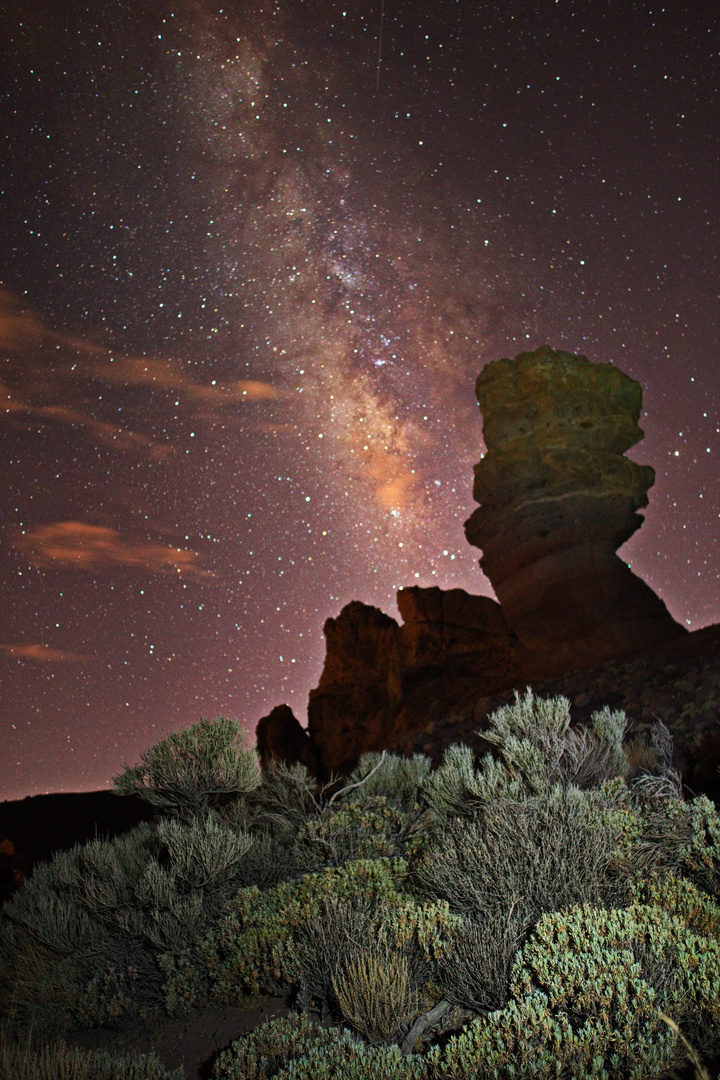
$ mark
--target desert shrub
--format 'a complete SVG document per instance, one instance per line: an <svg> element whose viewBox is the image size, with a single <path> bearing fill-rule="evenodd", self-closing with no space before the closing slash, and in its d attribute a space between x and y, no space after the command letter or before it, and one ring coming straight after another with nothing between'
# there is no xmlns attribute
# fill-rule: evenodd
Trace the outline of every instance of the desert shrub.
<svg viewBox="0 0 720 1080"><path fill-rule="evenodd" d="M358 783L358 786L348 791L345 797L347 801L363 801L367 798L383 796L391 806L408 813L413 810L418 800L418 795L430 772L432 762L430 758L420 754L409 756L388 753L383 756L377 752L368 752L362 756L357 766L347 779L350 785Z"/></svg>
<svg viewBox="0 0 720 1080"><path fill-rule="evenodd" d="M402 1027L415 1018L420 1010L420 995L413 985L413 975L408 957L403 953L393 949L385 940L350 954L337 968L332 977L332 984L343 1018L372 1044L383 1044L398 1034Z"/></svg>
<svg viewBox="0 0 720 1080"><path fill-rule="evenodd" d="M167 1006L172 1013L195 1007L210 998L221 1003L232 1004L258 992L286 994L298 973L290 964L290 946L298 932L315 919L325 898L333 894L350 906L370 900L399 895L394 874L405 872L405 865L397 861L393 864L360 861L339 868L306 875L298 881L283 881L264 891L253 885L239 890L233 898L229 912L212 927L195 952L167 954L160 961L166 975L165 992Z"/></svg>
<svg viewBox="0 0 720 1080"><path fill-rule="evenodd" d="M706 796L698 796L688 803L676 797L664 799L659 805L650 804L642 816L642 834L638 842L638 857L644 865L660 870L665 870L690 879L704 891L712 896L720 895L720 816L714 804Z"/></svg>
<svg viewBox="0 0 720 1080"><path fill-rule="evenodd" d="M261 784L245 801L245 822L258 837L265 837L265 843L282 850L283 878L289 879L330 866L339 866L350 860L385 858L402 855L415 833L422 810L415 799L420 781L427 771L430 762L418 755L406 764L402 758L385 754L366 754L359 767L339 789L337 780L320 788L303 766L272 762L263 770ZM255 881L261 888L274 883L259 865L260 875ZM254 861L252 857L244 866L249 870ZM396 792L392 785L396 778L400 785ZM254 883L249 876L246 883Z"/></svg>
<svg viewBox="0 0 720 1080"><path fill-rule="evenodd" d="M383 914L387 912L384 901L368 893L357 896L351 904L329 892L320 901L314 918L297 927L291 944L293 975L299 989L299 1002L306 1009L318 1004L326 1014L330 1012L338 1016L335 976L358 952L363 952L373 946Z"/></svg>
<svg viewBox="0 0 720 1080"><path fill-rule="evenodd" d="M672 874L640 878L632 887L629 897L630 902L636 904L655 905L672 912L682 919L686 926L701 936L706 936L720 939L720 906L689 880Z"/></svg>
<svg viewBox="0 0 720 1080"><path fill-rule="evenodd" d="M627 812L604 792L585 792L573 787L557 787L540 797L518 801L498 798L478 808L472 819L451 819L437 835L413 871L412 884L421 896L446 899L453 911L482 921L490 917L505 917L515 907L529 925L542 913L576 903L600 903L626 889L627 862L622 856L623 833L627 826Z"/></svg>
<svg viewBox="0 0 720 1080"><path fill-rule="evenodd" d="M434 823L439 829L450 819L462 817L471 817L477 807L486 804L499 797L520 800L524 794L523 782L517 777L510 777L502 763L488 754L482 758L480 768L476 767L475 752L466 744L453 744L444 751L442 762L428 777L423 786L422 795L427 803Z"/></svg>
<svg viewBox="0 0 720 1080"><path fill-rule="evenodd" d="M667 726L657 718L651 731L649 744L645 739L635 739L624 746L628 767L628 780L635 798L643 804L650 806L663 802L670 798L682 799L683 795L682 776L673 766L673 738Z"/></svg>
<svg viewBox="0 0 720 1080"><path fill-rule="evenodd" d="M364 799L323 808L299 828L293 851L295 859L308 871L317 870L325 866L337 867L351 860L389 858L403 855L414 830L415 821L387 800L386 796L372 796Z"/></svg>
<svg viewBox="0 0 720 1080"><path fill-rule="evenodd" d="M589 728L570 729L570 703L567 698L535 698L529 687L524 698L515 690L515 704L503 706L489 717L489 729L480 733L486 741L498 746L498 756L484 755L476 769L474 755L470 747L458 744L449 747L438 769L431 773L423 785L424 795L437 820L453 815L473 813L474 807L499 798L516 800L543 795L558 785L591 788L625 774L627 763L623 749L623 735L628 721L623 712L613 712L607 707L593 714Z"/></svg>
<svg viewBox="0 0 720 1080"><path fill-rule="evenodd" d="M349 1033L327 1028L314 1023L305 1015L292 1014L288 1017L268 1022L232 1044L217 1057L213 1069L213 1080L263 1080L274 1077L289 1061L303 1056L314 1047L327 1047L336 1044L339 1040L348 1041Z"/></svg>
<svg viewBox="0 0 720 1080"><path fill-rule="evenodd" d="M237 868L235 880L237 889L254 885L263 890L273 887L282 881L296 879L309 870L308 861L293 839L282 838L269 832L261 831L253 833L253 844Z"/></svg>
<svg viewBox="0 0 720 1080"><path fill-rule="evenodd" d="M505 1008L477 1019L462 1033L449 1039L441 1058L436 1052L428 1056L440 1077L456 1080L474 1080L478 1076L588 1077L654 1080L667 1068L682 1061L685 1050L658 1014L660 1009L704 1041L703 1050L712 1049L720 1006L720 945L716 939L697 935L678 911L670 912L655 905L634 904L623 910L596 909L586 905L543 916L515 960L510 987L511 998Z"/></svg>
<svg viewBox="0 0 720 1080"><path fill-rule="evenodd" d="M99 881L95 896L92 881L83 881L84 849L81 845L55 856L52 862L39 865L21 890L3 907L3 931L0 941L1 1000L5 1013L11 1008L19 1026L29 1026L46 1035L62 1029L83 1009L83 992L101 969L109 982L117 982L112 995L119 1001L123 996L122 986L130 982L126 968L131 967L141 979L136 1000L127 985L127 1006L141 1010L154 990L160 988L159 973L145 952L118 927L107 932L102 919L111 921L113 910L120 916L133 912L131 883L139 879L154 847L154 830L145 823L109 844L98 840L91 844L90 864L96 855ZM100 917L81 902L85 885ZM97 982L90 995L97 993Z"/></svg>
<svg viewBox="0 0 720 1080"><path fill-rule="evenodd" d="M312 1048L301 1058L292 1060L282 1069L275 1074L275 1080L364 1080L426 1080L427 1075L425 1063L421 1056L404 1056L397 1046L385 1047L369 1047L349 1039L345 1044L340 1043L324 1048Z"/></svg>
<svg viewBox="0 0 720 1080"><path fill-rule="evenodd" d="M586 789L599 787L606 781L624 775L628 767L621 743L627 722L624 713L605 708L593 714L590 728L570 729L569 700L563 697L549 699L535 698L530 687L523 698L516 690L514 704L501 707L489 717L489 728L481 732L483 738L497 747L497 756L484 755L477 768L472 750L465 745L455 744L447 749L440 767L428 776L422 791L437 821L450 816L473 814L475 806L500 798L516 801L541 795L558 785Z"/></svg>
<svg viewBox="0 0 720 1080"><path fill-rule="evenodd" d="M582 788L597 787L605 780L624 774L628 768L621 742L627 726L626 714L605 708L592 714L590 728L570 729L569 699L561 697L546 699L536 698L529 687L523 698L516 690L514 704L500 707L490 718L489 729L483 733L483 738L497 746L502 760L511 775L520 776L530 794L539 794L558 783L570 783Z"/></svg>
<svg viewBox="0 0 720 1080"><path fill-rule="evenodd" d="M57 1030L73 1020L81 1024L105 1023L143 1014L162 1005L164 975L158 963L161 953L186 949L202 937L225 910L238 885L238 869L251 844L251 838L232 829L212 815L189 822L163 818L155 827L144 824L111 842L96 840L57 855L51 863L41 865L4 909L5 927L0 943L4 1000L11 1003L19 1022L38 1025L47 1031Z"/></svg>
<svg viewBox="0 0 720 1080"><path fill-rule="evenodd" d="M354 1080L426 1080L422 1058L403 1056L397 1047L375 1049L364 1045L348 1031L336 1028L328 1029L313 1023L305 1016L291 1016L284 1019L269 1022L233 1044L219 1055L213 1067L213 1080L318 1080L341 1077Z"/></svg>
<svg viewBox="0 0 720 1080"><path fill-rule="evenodd" d="M101 1051L86 1050L68 1046L63 1041L55 1041L41 1046L29 1038L18 1042L6 1023L0 1033L0 1080L184 1080L184 1070L168 1071L154 1054L148 1055L118 1056Z"/></svg>
<svg viewBox="0 0 720 1080"><path fill-rule="evenodd" d="M200 946L196 962L179 963L176 957L167 967L166 994L169 1008L192 1007L208 993L217 1002L232 1004L257 992L286 993L293 987L305 1004L315 1000L328 1011L337 1011L337 1000L332 984L332 977L350 955L384 937L395 952L406 957L417 986L426 982L455 922L444 903L421 903L401 892L397 882L407 873L403 860L381 861L358 860L336 868L329 868L262 892L255 887L239 890L230 913L218 922Z"/></svg>
<svg viewBox="0 0 720 1080"><path fill-rule="evenodd" d="M420 1012L420 1003L430 999L430 983L446 945L448 935L456 926L445 904L419 904L410 897L397 896L379 901L370 895L350 905L330 894L325 899L316 918L299 929L291 950L299 990L298 999L305 1008L317 1002L328 1013L342 1018L372 1042L381 1042L405 1032L404 1028Z"/></svg>
<svg viewBox="0 0 720 1080"><path fill-rule="evenodd" d="M445 951L437 966L437 979L447 1001L476 1013L500 1009L506 1003L513 962L527 929L527 922L516 906L507 911L491 910L482 914L459 916L459 924L451 935Z"/></svg>
<svg viewBox="0 0 720 1080"><path fill-rule="evenodd" d="M250 819L254 828L264 830L271 836L287 841L293 841L299 828L319 811L319 786L302 764L287 765L283 762L270 761L262 770L260 783L247 800Z"/></svg>
<svg viewBox="0 0 720 1080"><path fill-rule="evenodd" d="M138 795L165 813L189 822L206 816L210 810L222 811L226 806L232 811L235 804L257 788L261 781L258 760L255 752L242 746L242 736L237 722L219 717L214 721L202 720L188 729L172 733L152 746L141 758L141 763L135 766L125 766L123 772L113 779L114 790L121 795Z"/></svg>

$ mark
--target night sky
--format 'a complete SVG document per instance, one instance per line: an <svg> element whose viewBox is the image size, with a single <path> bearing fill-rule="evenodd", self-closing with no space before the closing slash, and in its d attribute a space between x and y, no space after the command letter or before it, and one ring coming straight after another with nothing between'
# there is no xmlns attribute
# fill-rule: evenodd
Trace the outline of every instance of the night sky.
<svg viewBox="0 0 720 1080"><path fill-rule="evenodd" d="M484 449L473 381L485 363L546 344L617 365L644 386L644 438L630 456L657 469L644 526L620 553L690 629L720 620L720 358L718 354L719 46L717 3L629 0L263 0L150 0L18 0L0 13L0 269L1 451L0 798L99 788L165 733L220 714L238 719L252 736L257 719L285 700L304 722L307 691L318 681L324 653L323 621L357 598L396 615L394 590L410 583L493 594L461 527L472 510L472 467Z"/></svg>

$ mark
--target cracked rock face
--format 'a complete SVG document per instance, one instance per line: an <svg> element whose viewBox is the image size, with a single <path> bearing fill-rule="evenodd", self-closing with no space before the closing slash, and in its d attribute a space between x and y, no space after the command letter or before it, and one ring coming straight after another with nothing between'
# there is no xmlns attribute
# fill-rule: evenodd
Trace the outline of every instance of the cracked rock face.
<svg viewBox="0 0 720 1080"><path fill-rule="evenodd" d="M464 525L468 541L483 551L480 564L493 585L505 618L522 643L536 653L555 654L560 665L573 660L593 661L664 640L683 632L654 592L625 565L615 552L643 523L639 510L648 504L647 491L654 481L654 469L633 462L623 454L644 436L638 425L642 395L641 386L611 364L595 364L580 356L544 348L488 364L477 378L476 393L483 414L486 454L475 467L474 499L481 505Z"/></svg>

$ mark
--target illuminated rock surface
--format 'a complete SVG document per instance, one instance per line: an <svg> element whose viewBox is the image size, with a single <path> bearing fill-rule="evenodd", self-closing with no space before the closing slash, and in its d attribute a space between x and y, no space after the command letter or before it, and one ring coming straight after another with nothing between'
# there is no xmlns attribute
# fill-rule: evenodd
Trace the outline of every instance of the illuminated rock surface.
<svg viewBox="0 0 720 1080"><path fill-rule="evenodd" d="M477 378L476 391L484 419L485 456L475 467L474 499L481 504L465 524L468 541L484 551L480 563L492 584L507 621L524 644L538 654L552 654L558 668L580 661L595 662L685 633L651 589L631 572L615 552L643 523L639 510L648 504L647 491L654 481L654 469L631 461L623 454L644 436L638 425L642 394L640 385L610 364L593 364L583 357L545 348L488 364Z"/></svg>

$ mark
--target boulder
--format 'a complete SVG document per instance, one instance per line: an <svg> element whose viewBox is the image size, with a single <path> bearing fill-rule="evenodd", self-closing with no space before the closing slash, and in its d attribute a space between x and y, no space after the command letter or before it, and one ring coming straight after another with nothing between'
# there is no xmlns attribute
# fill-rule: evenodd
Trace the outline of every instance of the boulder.
<svg viewBox="0 0 720 1080"><path fill-rule="evenodd" d="M349 771L366 750L437 749L437 733L481 728L497 693L612 660L629 658L688 636L653 592L615 553L640 525L655 471L623 456L643 436L638 424L642 398L640 385L613 366L545 347L486 365L477 381L477 396L483 414L486 454L475 468L474 496L480 505L464 526L469 543L482 549L481 564L500 602L459 589L409 587L396 594L402 625L378 609L354 600L325 625L326 661L318 687L310 692L307 734L289 712L262 720L257 742L290 761L314 752L320 778Z"/></svg>
<svg viewBox="0 0 720 1080"><path fill-rule="evenodd" d="M338 616L325 622L326 660L318 687L310 692L308 711L308 733L320 756L321 776L349 771L365 751L376 749L400 749L419 733L452 716L471 715L475 698L521 680L527 651L503 618L499 605L489 597L474 596L462 590L410 587L397 592L398 606L404 621L401 625L378 609L353 600Z"/></svg>
<svg viewBox="0 0 720 1080"><path fill-rule="evenodd" d="M473 595L460 588L445 590L435 587L426 588L415 586L400 589L397 594L397 603L403 622L400 633L403 649L403 677L406 681L432 669L445 671L449 669L490 679L494 684L500 679L512 679L520 674L525 649L509 626L498 603L489 597Z"/></svg>

